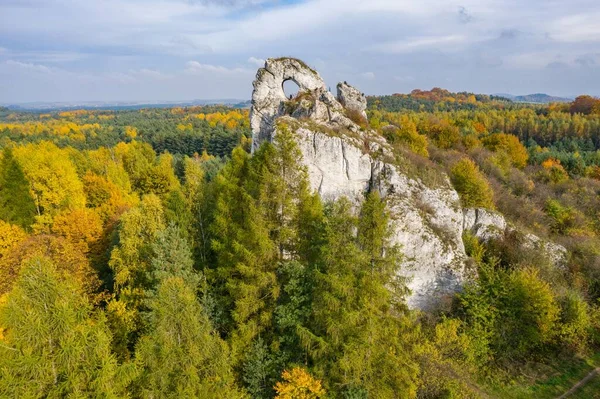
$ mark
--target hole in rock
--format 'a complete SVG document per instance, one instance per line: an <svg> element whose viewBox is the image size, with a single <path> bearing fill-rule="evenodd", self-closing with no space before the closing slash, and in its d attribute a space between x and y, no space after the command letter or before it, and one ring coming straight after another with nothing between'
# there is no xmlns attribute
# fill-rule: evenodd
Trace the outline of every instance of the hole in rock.
<svg viewBox="0 0 600 399"><path fill-rule="evenodd" d="M283 89L285 94L288 99L292 96L292 98L296 97L300 89L298 84L292 80L291 79L283 82Z"/></svg>

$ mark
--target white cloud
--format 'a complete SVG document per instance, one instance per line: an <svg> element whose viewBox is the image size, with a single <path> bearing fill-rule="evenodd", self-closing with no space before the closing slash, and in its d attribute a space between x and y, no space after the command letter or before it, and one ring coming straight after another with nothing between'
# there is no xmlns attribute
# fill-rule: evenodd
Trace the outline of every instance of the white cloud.
<svg viewBox="0 0 600 399"><path fill-rule="evenodd" d="M263 59L257 58L252 56L248 59L248 63L249 63L258 67L263 67L265 63L265 60Z"/></svg>
<svg viewBox="0 0 600 399"><path fill-rule="evenodd" d="M591 42L600 42L600 23L598 22L600 19L600 10L599 12L591 13L579 14L562 17L552 25L549 32L550 36L556 40L564 42L573 43L590 41Z"/></svg>
<svg viewBox="0 0 600 399"><path fill-rule="evenodd" d="M404 53L433 48L440 49L447 48L445 46L463 44L470 40L464 35L451 34L453 35L438 36L420 37L409 38L401 40L379 44L372 47L373 50L388 53Z"/></svg>
<svg viewBox="0 0 600 399"><path fill-rule="evenodd" d="M223 66L207 64L203 64L196 61L188 61L186 64L186 72L194 74L224 74L232 75L248 74L253 72L249 70L241 68L228 68Z"/></svg>
<svg viewBox="0 0 600 399"><path fill-rule="evenodd" d="M133 73L142 76L154 79L162 80L169 79L173 76L163 73L159 71L151 69L150 69L143 68L138 71L133 71Z"/></svg>
<svg viewBox="0 0 600 399"><path fill-rule="evenodd" d="M249 98L255 68L263 65L262 57L288 55L299 57L317 68L329 85L353 77L361 81L360 89L368 93L388 93L392 85L428 88L445 84L449 89L494 92L548 91L570 95L585 90L600 95L600 60L589 54L600 54L600 5L595 0L573 0L567 2L504 0L305 0L294 2L275 0L116 0L90 1L58 0L0 0L0 42L11 49L0 49L0 99L49 97L70 95L79 98L159 97L176 99L231 96ZM561 73L546 66L557 62L569 68L579 68L577 73ZM75 81L70 92L62 89Z"/></svg>
<svg viewBox="0 0 600 399"><path fill-rule="evenodd" d="M366 72L361 74L361 77L365 78L363 79L372 80L376 78L375 73L371 72Z"/></svg>
<svg viewBox="0 0 600 399"><path fill-rule="evenodd" d="M38 72L41 73L50 73L53 71L48 67L40 64L28 63L12 60L8 60L4 62L7 65L21 69Z"/></svg>

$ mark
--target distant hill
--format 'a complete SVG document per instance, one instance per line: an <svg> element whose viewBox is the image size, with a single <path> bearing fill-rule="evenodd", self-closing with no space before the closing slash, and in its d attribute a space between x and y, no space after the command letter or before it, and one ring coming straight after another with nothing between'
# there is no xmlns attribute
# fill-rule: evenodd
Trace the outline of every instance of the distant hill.
<svg viewBox="0 0 600 399"><path fill-rule="evenodd" d="M570 102L574 100L571 98L553 96L543 93L539 93L523 95L514 95L503 93L498 93L493 96L503 97L511 100L515 102L540 103L563 102Z"/></svg>
<svg viewBox="0 0 600 399"><path fill-rule="evenodd" d="M157 108L162 108L181 107L203 105L228 105L237 108L249 108L249 101L238 99L217 99L213 100L197 100L174 102L104 102L100 101L76 102L36 102L16 104L0 104L1 107L17 111L51 111L62 110L85 109L91 110L96 109L109 109L113 110L128 109Z"/></svg>

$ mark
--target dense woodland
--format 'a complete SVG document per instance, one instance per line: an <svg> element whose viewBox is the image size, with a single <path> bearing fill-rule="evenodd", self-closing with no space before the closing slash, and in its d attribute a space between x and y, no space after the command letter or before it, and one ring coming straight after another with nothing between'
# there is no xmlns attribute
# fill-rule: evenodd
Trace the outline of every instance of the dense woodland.
<svg viewBox="0 0 600 399"><path fill-rule="evenodd" d="M438 309L425 313L406 308L407 282L397 274L403 259L402 248L391 245L386 207L376 192L368 193L358 211L345 199L326 204L310 190L293 132L284 131L250 157L250 134L247 111L214 106L130 111L83 111L32 113L0 110L0 397L271 398L389 398L556 397L600 362L600 101L583 95L570 104L517 104L505 99L436 89L369 99L369 126L387 139L407 165L406 171L433 186L446 171L465 206L498 210L522 230L562 244L570 251L565 269L556 268L542 254L516 249L514 234L485 243L465 234L471 278L462 291L445 299Z"/></svg>

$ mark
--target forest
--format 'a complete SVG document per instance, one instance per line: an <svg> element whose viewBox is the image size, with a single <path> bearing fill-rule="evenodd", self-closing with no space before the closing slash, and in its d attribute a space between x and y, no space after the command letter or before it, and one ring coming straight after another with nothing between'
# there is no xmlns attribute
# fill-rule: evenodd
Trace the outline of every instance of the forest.
<svg viewBox="0 0 600 399"><path fill-rule="evenodd" d="M500 97L435 90L369 98L367 125L385 138L412 167L407 170L426 182L447 173L464 206L496 210L521 229L562 245L568 250L567 265L558 269L537 252L520 250L514 233L484 243L466 233L464 238L472 276L461 291L445 299L438 309L424 312L408 308L406 280L398 273L403 261L402 248L391 244L390 214L376 191L367 193L359 210L345 199L327 203L311 191L293 131L284 131L252 154L248 111L223 107L37 112L18 112L0 108L0 398L304 398L553 398L561 395L600 364L600 100L584 95L567 104L522 104ZM600 379L598 375L590 384L596 388L570 397L599 397Z"/></svg>

